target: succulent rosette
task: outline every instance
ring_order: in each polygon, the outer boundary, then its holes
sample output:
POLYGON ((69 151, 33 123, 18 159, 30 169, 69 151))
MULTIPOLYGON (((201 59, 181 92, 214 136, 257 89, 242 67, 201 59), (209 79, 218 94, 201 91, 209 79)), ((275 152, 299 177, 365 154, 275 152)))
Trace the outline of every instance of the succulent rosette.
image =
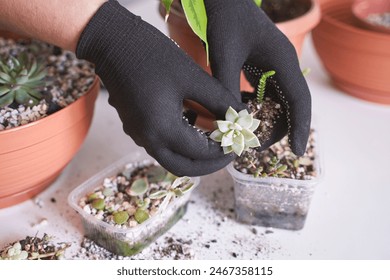
POLYGON ((245 109, 237 113, 231 106, 226 113, 225 117, 226 121, 220 120, 216 121, 217 128, 210 136, 211 139, 217 142, 220 142, 225 154, 233 152, 240 156, 243 151, 247 151, 251 148, 259 147, 260 143, 257 137, 253 132, 259 127, 260 123, 259 119, 254 119, 252 115, 248 113, 245 109))

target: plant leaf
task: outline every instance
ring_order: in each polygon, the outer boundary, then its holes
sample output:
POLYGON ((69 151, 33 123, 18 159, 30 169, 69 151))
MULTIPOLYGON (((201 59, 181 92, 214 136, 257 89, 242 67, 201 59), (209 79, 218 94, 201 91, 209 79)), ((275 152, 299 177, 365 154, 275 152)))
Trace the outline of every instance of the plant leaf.
POLYGON ((217 142, 222 142, 222 138, 224 134, 219 130, 215 130, 214 133, 213 131, 209 137, 213 140, 217 142))
POLYGON ((253 118, 252 115, 248 114, 248 115, 241 117, 239 117, 236 123, 238 124, 243 128, 247 128, 247 129, 251 127, 253 122, 253 118))
POLYGON ((8 87, 4 86, 0 86, 0 96, 4 96, 3 95, 8 93, 10 90, 8 87))
POLYGON ((168 18, 170 13, 171 7, 173 0, 162 0, 162 4, 164 5, 166 11, 165 22, 167 22, 168 18))
POLYGON ((160 190, 162 191, 157 191, 150 194, 149 197, 151 199, 160 199, 164 197, 168 194, 168 192, 164 190, 160 190))
POLYGON ((157 211, 161 212, 164 211, 167 207, 171 199, 174 195, 174 193, 173 192, 169 192, 162 202, 159 207, 159 210, 157 211))
POLYGON ((182 193, 185 193, 191 190, 194 186, 194 185, 192 182, 186 185, 181 188, 182 193))
POLYGON ((115 223, 120 225, 126 223, 128 221, 129 217, 129 215, 127 211, 119 211, 121 212, 117 212, 113 214, 113 219, 115 223))
POLYGON ((243 135, 241 134, 240 134, 233 138, 233 142, 234 142, 232 146, 234 152, 239 156, 240 156, 243 151, 245 147, 245 140, 243 135))
POLYGON ((232 146, 227 146, 229 147, 223 147, 224 154, 228 154, 232 152, 233 152, 232 146))
POLYGON ((230 125, 233 123, 230 121, 224 121, 218 120, 217 123, 218 129, 223 133, 225 133, 229 131, 230 129, 230 125))
POLYGON ((239 116, 239 114, 231 107, 229 107, 225 115, 225 116, 226 121, 230 121, 230 122, 234 123, 239 116))
POLYGON ((149 184, 146 178, 142 178, 135 180, 132 184, 130 188, 130 195, 133 196, 140 196, 147 192, 149 184))
POLYGON ((92 207, 98 210, 103 210, 105 207, 105 203, 104 199, 99 198, 94 200, 93 199, 91 206, 92 204, 92 207))
POLYGON ((134 215, 135 220, 140 224, 144 222, 150 218, 149 214, 146 211, 142 209, 137 209, 134 215))
POLYGON ((190 178, 186 176, 182 177, 180 177, 175 180, 172 184, 170 188, 173 189, 174 189, 183 184, 183 185, 186 184, 191 181, 191 178, 190 178))
POLYGON ((222 136, 222 141, 221 146, 224 147, 231 146, 233 143, 233 135, 234 131, 232 130, 222 136))
POLYGON ((188 23, 192 29, 195 34, 204 42, 206 47, 207 61, 207 66, 209 63, 209 46, 207 38, 207 16, 205 7, 204 0, 187 0, 181 2, 183 7, 184 12, 188 23))
POLYGON ((0 97, 0 108, 5 107, 13 103, 15 94, 15 92, 11 92, 5 95, 0 97))
POLYGON ((147 173, 147 176, 149 183, 157 183, 163 181, 166 176, 167 172, 162 166, 157 165, 155 166, 150 167, 147 173))
POLYGON ((244 137, 245 141, 246 142, 252 140, 254 138, 256 138, 256 135, 252 132, 249 130, 245 128, 241 131, 241 132, 244 137))
POLYGON ((259 7, 261 7, 262 1, 263 0, 254 0, 255 4, 259 7))
POLYGON ((249 148, 253 148, 261 146, 261 145, 258 138, 256 137, 253 138, 247 141, 245 141, 245 149, 249 148))
POLYGON ((177 176, 169 172, 168 171, 163 181, 166 182, 172 183, 172 182, 178 178, 177 176))
POLYGON ((256 119, 253 119, 252 126, 248 129, 253 132, 254 131, 258 128, 260 124, 260 120, 256 119))
POLYGON ((173 191, 176 196, 179 197, 183 195, 183 193, 181 189, 178 188, 173 191))

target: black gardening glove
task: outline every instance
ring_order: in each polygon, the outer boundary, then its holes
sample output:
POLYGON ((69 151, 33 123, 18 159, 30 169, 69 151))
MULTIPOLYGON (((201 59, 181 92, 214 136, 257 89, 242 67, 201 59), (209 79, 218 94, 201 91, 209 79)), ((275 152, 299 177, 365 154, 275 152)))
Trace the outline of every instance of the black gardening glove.
POLYGON ((208 18, 208 38, 210 49, 210 61, 213 74, 219 80, 231 91, 239 95, 240 85, 240 72, 243 68, 247 75, 253 78, 251 82, 258 81, 259 77, 256 73, 258 69, 265 71, 276 70, 275 79, 279 87, 277 96, 273 96, 284 106, 286 115, 278 120, 268 141, 262 144, 261 150, 278 141, 288 133, 292 151, 300 157, 305 151, 310 129, 311 115, 311 97, 308 87, 299 67, 296 51, 290 42, 278 29, 262 10, 256 6, 253 0, 205 0, 206 10, 208 18))
POLYGON ((171 40, 155 28, 131 13, 114 0, 104 3, 87 25, 79 40, 76 53, 79 58, 89 60, 95 64, 97 73, 109 92, 109 102, 117 111, 123 123, 124 130, 136 143, 141 146, 165 168, 178 176, 186 175, 191 176, 207 174, 224 167, 233 159, 233 155, 224 155, 219 143, 210 140, 189 124, 183 117, 182 112, 184 99, 193 100, 203 105, 219 117, 223 117, 229 105, 239 110, 243 105, 219 83, 217 79, 211 77, 198 66, 171 40))

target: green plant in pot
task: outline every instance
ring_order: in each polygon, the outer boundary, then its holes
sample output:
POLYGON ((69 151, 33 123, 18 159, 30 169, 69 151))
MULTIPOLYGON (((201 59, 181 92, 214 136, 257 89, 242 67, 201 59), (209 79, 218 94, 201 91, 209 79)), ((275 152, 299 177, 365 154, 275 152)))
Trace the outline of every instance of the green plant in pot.
POLYGON ((68 163, 81 145, 87 133, 93 115, 94 101, 99 90, 99 85, 92 65, 85 61, 79 60, 71 53, 48 44, 36 41, 23 39, 14 40, 1 37, 0 32, 0 145, 2 149, 0 156, 0 208, 11 206, 34 196, 50 185, 68 163))
MULTIPOLYGON (((182 1, 183 9, 178 1, 173 1, 169 18, 167 23, 170 36, 200 65, 211 74, 211 70, 207 62, 208 61, 204 46, 199 37, 208 39, 207 45, 214 46, 215 52, 219 58, 213 58, 218 60, 216 72, 212 74, 221 79, 224 68, 226 72, 233 72, 233 70, 225 68, 234 68, 234 77, 222 77, 226 87, 237 93, 236 85, 233 90, 230 85, 234 80, 241 79, 241 91, 252 91, 253 87, 248 82, 244 74, 244 70, 239 77, 239 70, 249 61, 239 61, 238 66, 232 65, 227 62, 231 56, 233 62, 243 56, 247 59, 246 54, 240 54, 245 47, 234 47, 244 42, 253 40, 259 34, 276 33, 275 28, 268 23, 261 27, 253 23, 253 15, 260 16, 261 12, 249 12, 256 10, 254 3, 250 9, 241 9, 239 2, 229 1, 225 3, 231 5, 235 4, 237 8, 228 8, 233 11, 244 10, 239 13, 226 12, 223 2, 219 4, 220 12, 214 12, 214 14, 224 15, 219 18, 230 19, 235 22, 234 27, 227 24, 222 24, 225 28, 214 26, 219 19, 209 20, 213 15, 206 15, 206 20, 200 24, 195 24, 201 21, 196 21, 193 25, 202 27, 202 30, 207 32, 198 37, 187 23, 188 14, 191 14, 191 9, 187 8, 190 12, 183 13, 184 6, 191 5, 196 1, 182 1), (247 27, 243 30, 236 26, 244 26, 244 23, 239 22, 248 12, 252 18, 246 22, 247 27), (223 48, 219 50, 216 43, 211 41, 218 37, 218 42, 222 42, 223 48), (252 30, 249 34, 247 30, 252 30)), ((301 10, 295 7, 293 10, 303 12, 307 12, 295 19, 276 23, 276 27, 286 35, 295 48, 297 54, 301 54, 301 47, 306 33, 312 29, 319 21, 320 17, 320 10, 318 4, 314 1, 309 0, 295 1, 267 1, 263 0, 261 5, 264 9, 269 6, 268 2, 278 3, 277 7, 284 6, 288 7, 287 11, 291 10, 291 5, 303 7, 301 10)), ((212 121, 216 119, 211 113, 195 102, 189 100, 184 104, 198 113, 198 125, 203 128, 212 129, 212 121)), ((284 43, 276 42, 272 44, 270 40, 264 38, 262 39, 256 39, 257 43, 258 52, 267 49, 267 44, 273 45, 272 49, 275 50, 285 48, 284 43)), ((254 62, 248 64, 262 68, 272 68, 283 74, 275 68, 272 58, 275 54, 272 55, 264 51, 263 58, 263 63, 254 62)), ((210 6, 215 5, 213 1, 200 1, 209 4, 208 12, 212 13, 210 6)), ((164 6, 160 4, 160 12, 162 16, 166 15, 164 6)), ((280 58, 280 61, 285 61, 291 58, 280 58)), ((248 7, 252 1, 245 1, 248 7)), ((196 16, 191 18, 204 18, 204 12, 202 17, 196 16)), ((261 17, 263 21, 265 17, 261 17)), ((292 55, 295 55, 291 50, 292 55)))
POLYGON ((70 205, 82 216, 86 237, 115 254, 129 256, 138 253, 170 228, 185 214, 188 200, 192 191, 199 183, 199 178, 177 177, 170 173, 160 166, 150 161, 136 162, 129 162, 131 157, 127 157, 107 168, 74 190, 69 196, 70 205))
POLYGON ((281 101, 274 97, 277 86, 273 77, 278 75, 273 70, 263 73, 257 84, 256 94, 243 93, 243 99, 248 105, 249 113, 245 110, 237 113, 230 107, 226 114, 226 120, 216 120, 216 129, 211 133, 210 138, 220 143, 226 153, 234 152, 238 157, 226 168, 234 179, 236 213, 238 221, 250 224, 293 230, 303 229, 315 187, 321 176, 321 172, 316 133, 311 129, 305 153, 299 157, 293 153, 287 136, 282 139, 267 149, 263 149, 262 145, 267 142, 276 120, 284 116, 285 109, 280 105, 281 101))

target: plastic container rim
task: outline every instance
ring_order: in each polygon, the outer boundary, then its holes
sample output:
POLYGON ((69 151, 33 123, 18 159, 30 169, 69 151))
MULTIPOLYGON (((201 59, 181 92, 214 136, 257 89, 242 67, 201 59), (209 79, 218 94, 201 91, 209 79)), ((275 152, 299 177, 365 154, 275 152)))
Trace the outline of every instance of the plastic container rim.
MULTIPOLYGON (((95 225, 98 225, 104 228, 113 232, 126 234, 131 232, 136 231, 141 227, 146 227, 160 216, 162 216, 160 212, 143 223, 133 228, 121 229, 115 227, 103 221, 97 219, 90 214, 86 213, 78 204, 78 200, 85 194, 92 191, 97 187, 98 187, 97 183, 102 183, 105 177, 110 176, 114 176, 118 172, 122 170, 126 165, 131 164, 137 164, 144 165, 152 163, 156 163, 156 161, 151 159, 135 160, 133 155, 128 155, 113 163, 82 183, 73 190, 71 192, 68 197, 68 203, 76 212, 82 216, 82 218, 95 225)), ((175 200, 169 204, 167 208, 163 211, 167 211, 175 205, 175 202, 186 199, 191 193, 200 183, 200 177, 191 177, 191 179, 194 183, 194 188, 182 196, 175 198, 175 200)))

